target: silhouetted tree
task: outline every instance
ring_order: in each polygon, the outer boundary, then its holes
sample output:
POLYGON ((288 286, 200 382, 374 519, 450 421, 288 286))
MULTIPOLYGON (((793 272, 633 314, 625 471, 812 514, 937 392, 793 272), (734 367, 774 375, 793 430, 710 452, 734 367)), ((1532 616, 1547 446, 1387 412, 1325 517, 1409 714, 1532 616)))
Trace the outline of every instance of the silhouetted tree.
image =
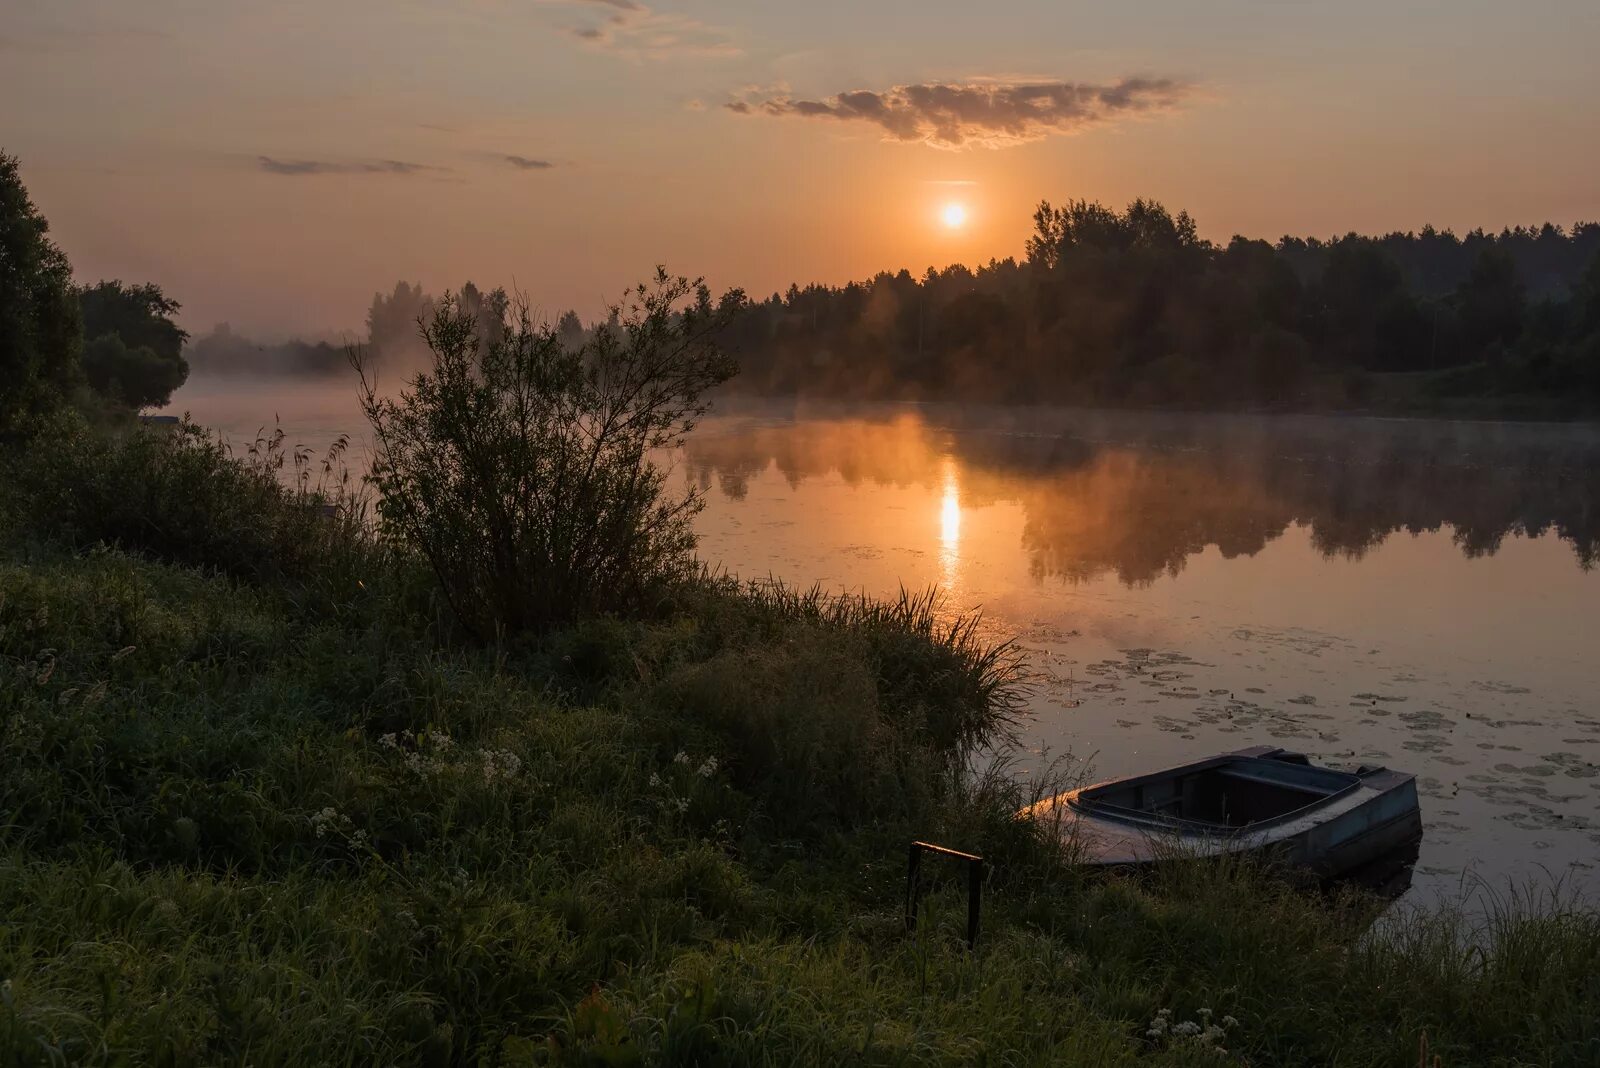
POLYGON ((582 323, 575 310, 568 310, 559 318, 556 328, 556 334, 561 343, 565 348, 574 349, 582 344, 585 336, 585 331, 582 323))
POLYGON ((71 287, 71 269, 65 256, 46 236, 49 224, 33 205, 21 178, 17 159, 0 152, 0 434, 12 433, 28 413, 41 411, 62 400, 77 380, 81 332, 80 312, 71 287))
POLYGON ((1509 346, 1522 331, 1526 310, 1525 290, 1511 255, 1500 247, 1486 247, 1480 254, 1469 275, 1455 291, 1454 300, 1465 350, 1475 357, 1493 346, 1509 346))
POLYGON ((163 405, 188 376, 188 366, 182 351, 188 335, 172 318, 182 307, 154 284, 126 285, 120 281, 104 281, 79 291, 85 336, 90 339, 83 353, 83 368, 90 386, 102 395, 134 408, 163 405))

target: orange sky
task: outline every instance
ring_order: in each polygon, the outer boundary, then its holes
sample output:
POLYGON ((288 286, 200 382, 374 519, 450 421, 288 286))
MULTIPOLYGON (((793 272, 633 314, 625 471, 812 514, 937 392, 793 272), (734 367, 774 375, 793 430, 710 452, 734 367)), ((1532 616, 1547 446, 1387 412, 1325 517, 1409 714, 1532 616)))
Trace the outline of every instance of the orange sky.
POLYGON ((12 0, 0 39, 0 147, 21 157, 26 180, 81 277, 156 281, 182 302, 192 331, 223 320, 264 336, 357 328, 373 291, 406 277, 437 291, 465 280, 519 286, 542 308, 597 313, 604 299, 657 263, 761 294, 809 280, 836 282, 888 270, 1019 255, 1036 200, 1084 197, 1120 204, 1140 194, 1189 210, 1211 238, 1414 228, 1426 222, 1457 228, 1600 218, 1599 5, 1578 0, 1301 3, 858 3, 750 4, 624 0, 287 0, 283 2, 12 0), (971 216, 959 232, 939 225, 938 207, 961 199, 971 216))

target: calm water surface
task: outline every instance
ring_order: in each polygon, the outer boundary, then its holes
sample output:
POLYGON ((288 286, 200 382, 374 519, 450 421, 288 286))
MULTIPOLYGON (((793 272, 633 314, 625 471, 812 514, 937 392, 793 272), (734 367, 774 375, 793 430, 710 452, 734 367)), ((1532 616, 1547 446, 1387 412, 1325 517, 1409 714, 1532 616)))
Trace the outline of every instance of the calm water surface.
MULTIPOLYGON (((1071 752, 1103 779, 1255 744, 1281 744, 1333 765, 1383 763, 1418 774, 1426 831, 1413 894, 1456 893, 1464 879, 1563 879, 1592 896, 1600 885, 1600 449, 1600 428, 1334 418, 1194 416, 902 406, 808 408, 730 407, 704 424, 675 467, 707 490, 700 556, 734 574, 881 594, 938 584, 954 610, 982 608, 991 634, 1018 638, 1038 679, 1024 735, 1033 754, 1071 752)), ((197 383, 175 405, 242 441, 277 412, 293 440, 316 448, 361 425, 346 395, 197 383)))

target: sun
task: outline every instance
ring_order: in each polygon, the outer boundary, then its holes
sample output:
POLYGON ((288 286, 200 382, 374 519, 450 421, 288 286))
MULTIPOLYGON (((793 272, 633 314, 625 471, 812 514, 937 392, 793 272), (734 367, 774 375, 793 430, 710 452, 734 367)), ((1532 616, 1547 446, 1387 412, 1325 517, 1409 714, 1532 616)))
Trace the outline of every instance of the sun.
POLYGON ((958 229, 964 226, 967 220, 967 208, 960 203, 952 202, 943 206, 940 215, 943 224, 949 229, 958 229))

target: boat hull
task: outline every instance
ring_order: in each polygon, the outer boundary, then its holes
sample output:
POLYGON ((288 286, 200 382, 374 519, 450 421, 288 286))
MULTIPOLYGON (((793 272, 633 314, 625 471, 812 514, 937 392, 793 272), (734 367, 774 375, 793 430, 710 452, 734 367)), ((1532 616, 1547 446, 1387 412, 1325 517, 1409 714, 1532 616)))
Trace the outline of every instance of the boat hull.
POLYGON ((1348 775, 1349 785, 1321 800, 1284 815, 1239 827, 1200 827, 1184 820, 1170 820, 1093 803, 1092 797, 1130 784, 1157 783, 1188 773, 1198 773, 1225 762, 1270 759, 1282 751, 1262 746, 1148 776, 1102 784, 1051 798, 1026 810, 1028 817, 1053 822, 1055 832, 1080 863, 1100 867, 1141 866, 1172 858, 1254 855, 1308 871, 1324 878, 1339 878, 1416 844, 1423 830, 1414 776, 1398 771, 1379 769, 1348 775))

